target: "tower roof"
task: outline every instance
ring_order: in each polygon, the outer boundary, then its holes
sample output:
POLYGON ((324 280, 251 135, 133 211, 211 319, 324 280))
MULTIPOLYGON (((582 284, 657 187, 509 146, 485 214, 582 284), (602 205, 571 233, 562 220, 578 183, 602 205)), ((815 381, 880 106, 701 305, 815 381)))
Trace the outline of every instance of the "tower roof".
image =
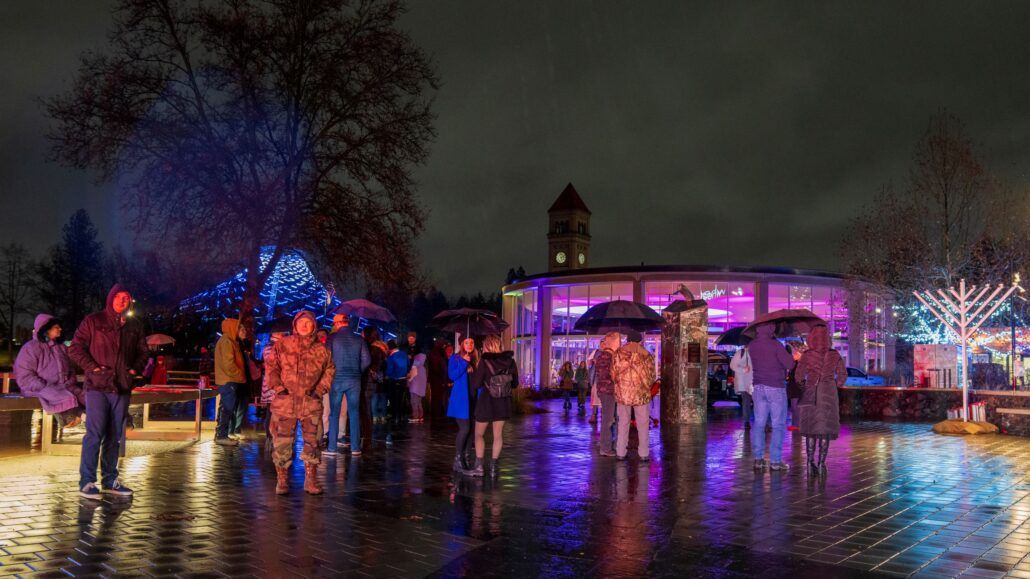
POLYGON ((585 204, 570 181, 565 188, 549 209, 548 213, 559 211, 582 211, 590 214, 591 212, 585 204))

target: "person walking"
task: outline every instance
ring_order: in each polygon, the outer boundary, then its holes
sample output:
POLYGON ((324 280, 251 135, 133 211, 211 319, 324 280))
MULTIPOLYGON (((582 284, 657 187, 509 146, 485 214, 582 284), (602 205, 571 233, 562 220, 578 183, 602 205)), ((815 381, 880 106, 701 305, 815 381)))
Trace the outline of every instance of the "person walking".
POLYGON ((272 419, 270 429, 273 440, 273 460, 277 473, 276 494, 286 494, 288 490, 288 469, 292 462, 298 421, 302 432, 303 448, 300 458, 305 464, 304 491, 310 494, 322 494, 316 478, 321 456, 320 442, 322 438, 322 396, 330 389, 335 373, 335 368, 330 351, 315 337, 316 319, 312 313, 302 310, 294 316, 292 333, 273 345, 273 354, 265 361, 269 385, 275 395, 271 405, 272 419))
POLYGON ((336 314, 333 319, 332 332, 328 341, 335 370, 329 394, 330 410, 328 422, 328 442, 324 455, 336 456, 338 449, 342 408, 345 399, 351 434, 351 456, 361 456, 360 401, 362 375, 372 362, 368 347, 363 339, 350 331, 349 318, 343 314, 336 314))
POLYGON ((120 482, 118 468, 119 450, 124 434, 130 396, 134 385, 134 378, 142 373, 149 354, 142 322, 127 314, 133 300, 130 292, 120 284, 115 284, 108 294, 103 311, 90 314, 81 322, 74 335, 68 354, 70 359, 85 372, 86 430, 80 458, 79 494, 85 498, 99 500, 101 491, 122 496, 131 496, 133 491, 120 482), (96 487, 98 460, 102 471, 101 490, 96 487))
POLYGON ((846 367, 843 358, 831 345, 829 333, 825 325, 813 327, 808 337, 808 349, 802 354, 796 369, 796 378, 803 387, 800 403, 795 407, 799 414, 799 430, 805 441, 810 473, 816 475, 826 475, 826 462, 830 441, 838 438, 840 430, 838 389, 845 384, 847 377, 846 367))
POLYGON ((627 343, 618 349, 614 355, 611 375, 615 384, 615 396, 618 418, 616 453, 618 460, 625 460, 627 451, 631 412, 636 420, 638 438, 638 454, 642 462, 649 461, 649 414, 648 407, 651 397, 651 388, 656 380, 655 360, 652 354, 643 347, 641 343, 643 338, 640 332, 630 329, 627 334, 627 343))
POLYGON ((512 351, 501 351, 501 338, 497 335, 488 335, 483 342, 483 354, 470 378, 471 388, 476 394, 476 401, 474 407, 475 429, 475 464, 465 474, 475 477, 484 477, 485 433, 488 427, 492 429, 492 460, 490 466, 490 474, 492 478, 498 476, 499 460, 503 445, 503 429, 505 422, 511 418, 512 408, 512 393, 518 382, 518 371, 512 351))
POLYGON ((428 380, 427 371, 425 364, 427 356, 421 353, 417 353, 414 358, 412 365, 407 378, 411 404, 412 417, 408 422, 419 423, 424 423, 424 410, 423 401, 425 396, 428 380))
POLYGON ((565 362, 561 367, 559 372, 560 388, 562 392, 563 400, 563 409, 567 414, 572 408, 571 396, 575 387, 575 375, 571 362, 565 362))
POLYGON ((599 454, 606 457, 615 456, 614 437, 613 427, 615 423, 615 419, 617 404, 615 400, 615 386, 612 376, 612 368, 614 361, 614 355, 621 345, 621 335, 616 332, 610 332, 603 339, 598 350, 594 356, 594 367, 592 388, 597 394, 601 410, 601 422, 599 446, 599 454))
POLYGON ((753 378, 754 374, 750 356, 746 345, 739 348, 735 353, 730 362, 730 367, 734 374, 734 388, 741 398, 741 404, 743 420, 745 429, 750 429, 751 425, 753 385, 753 378))
POLYGON ((787 409, 786 374, 794 366, 794 359, 774 337, 775 328, 773 324, 762 324, 756 328, 756 337, 748 344, 748 352, 752 362, 753 372, 753 396, 755 419, 751 434, 752 451, 754 455, 754 468, 759 471, 765 468, 766 428, 767 424, 771 424, 771 439, 769 443, 769 468, 773 470, 783 470, 789 467, 781 460, 787 409))
POLYGON ((447 416, 456 419, 458 430, 455 441, 456 454, 454 459, 453 470, 463 472, 469 469, 470 456, 473 442, 471 422, 473 418, 473 405, 475 401, 474 395, 469 378, 477 365, 479 356, 473 338, 465 338, 460 344, 459 350, 450 357, 448 364, 448 377, 453 384, 448 403, 447 416))
POLYGON ((60 321, 48 314, 40 313, 35 318, 31 340, 22 345, 14 362, 13 373, 22 395, 38 398, 43 409, 45 421, 48 414, 56 416, 61 428, 71 428, 79 424, 85 407, 85 392, 77 384, 74 368, 64 345, 60 343, 62 328, 60 321))
POLYGON ((577 396, 578 415, 584 415, 586 411, 586 397, 589 386, 589 376, 585 360, 581 361, 575 371, 574 377, 577 396))
POLYGON ((247 381, 245 366, 246 362, 240 342, 246 337, 246 331, 238 319, 228 318, 221 322, 221 336, 215 345, 215 384, 219 392, 219 405, 217 413, 217 422, 214 443, 223 446, 238 446, 240 442, 231 436, 239 409, 238 400, 244 393, 247 381))
POLYGON ((431 417, 435 419, 445 416, 448 396, 448 386, 450 382, 447 375, 448 357, 446 353, 447 341, 439 338, 435 343, 426 361, 426 366, 429 384, 431 417))

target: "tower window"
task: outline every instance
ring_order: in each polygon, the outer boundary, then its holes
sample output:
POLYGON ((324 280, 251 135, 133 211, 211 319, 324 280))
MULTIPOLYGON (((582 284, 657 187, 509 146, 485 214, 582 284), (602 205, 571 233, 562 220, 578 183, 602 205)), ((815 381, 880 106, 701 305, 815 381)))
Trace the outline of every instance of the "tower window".
POLYGON ((579 223, 578 224, 578 233, 581 234, 585 235, 586 233, 586 224, 581 222, 579 223))

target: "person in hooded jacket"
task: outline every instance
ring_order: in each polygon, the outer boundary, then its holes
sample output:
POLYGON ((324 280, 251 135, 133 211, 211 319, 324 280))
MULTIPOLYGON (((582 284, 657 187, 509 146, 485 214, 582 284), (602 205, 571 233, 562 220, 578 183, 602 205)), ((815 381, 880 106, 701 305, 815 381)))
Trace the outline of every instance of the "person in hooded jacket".
POLYGON ((427 355, 418 352, 413 358, 412 365, 407 378, 411 403, 412 417, 408 422, 420 423, 424 422, 424 405, 423 401, 425 397, 428 380, 427 370, 425 366, 427 355))
POLYGON ((638 436, 638 454, 643 463, 649 460, 649 405, 651 398, 651 388, 656 380, 655 358, 641 343, 643 338, 640 332, 631 329, 627 333, 627 343, 620 347, 614 354, 611 373, 614 384, 614 395, 617 406, 616 410, 618 416, 616 453, 618 460, 625 460, 627 451, 629 431, 632 413, 636 423, 638 436))
POLYGON ((609 332, 603 339, 598 350, 594 355, 594 367, 592 379, 592 388, 597 393, 601 409, 601 423, 599 443, 599 455, 608 457, 615 456, 614 440, 615 436, 614 429, 617 404, 615 400, 615 384, 612 378, 612 368, 615 352, 621 347, 621 335, 617 332, 609 332))
POLYGON ((330 351, 315 337, 316 319, 310 311, 300 311, 294 317, 292 334, 273 344, 273 355, 266 360, 268 383, 275 395, 271 404, 272 420, 270 426, 273 442, 273 460, 277 473, 276 494, 286 494, 288 490, 288 470, 293 457, 297 424, 300 423, 304 447, 300 456, 305 465, 304 491, 310 494, 322 494, 316 478, 321 456, 320 444, 322 437, 322 398, 330 389, 336 369, 330 351))
POLYGON ((794 360, 790 353, 774 338, 775 328, 774 324, 762 324, 757 327, 756 336, 748 345, 748 352, 752 361, 753 375, 753 397, 755 420, 751 433, 752 452, 754 453, 754 468, 759 471, 765 467, 766 425, 771 422, 772 435, 769 447, 769 467, 773 470, 782 470, 788 467, 782 460, 783 443, 787 410, 786 380, 788 371, 794 366, 794 360))
POLYGON ((459 350, 450 357, 448 364, 448 377, 453 384, 451 390, 447 410, 447 416, 455 419, 458 427, 455 443, 456 451, 453 467, 455 471, 464 472, 469 469, 470 455, 473 441, 471 424, 473 416, 473 407, 475 400, 474 393, 471 387, 469 378, 479 361, 479 356, 475 346, 475 342, 470 336, 461 341, 459 350))
POLYGON ((38 398, 45 413, 55 415, 63 428, 70 428, 80 424, 85 404, 85 392, 77 385, 74 368, 64 345, 60 343, 62 328, 59 320, 48 314, 42 313, 35 317, 32 339, 23 345, 16 358, 13 369, 14 376, 22 395, 38 398))
POLYGON ((812 475, 826 475, 826 462, 830 441, 838 438, 840 429, 838 389, 846 383, 847 375, 844 360, 836 350, 831 348, 829 332, 825 325, 813 327, 808 337, 808 348, 800 358, 795 372, 796 378, 803 388, 801 400, 795 407, 799 414, 799 428, 801 435, 805 437, 809 468, 812 475))
POLYGON ((108 294, 104 310, 88 315, 78 326, 68 351, 69 357, 85 373, 86 429, 80 459, 79 494, 87 499, 99 500, 101 490, 96 487, 98 460, 102 471, 101 488, 106 493, 129 497, 134 492, 118 480, 119 447, 123 438, 131 392, 134 386, 134 379, 142 373, 149 355, 144 329, 139 320, 128 314, 133 297, 122 284, 115 284, 108 294))
POLYGON ((449 379, 447 374, 448 358, 446 350, 448 344, 446 340, 438 339, 434 344, 432 349, 426 360, 426 367, 428 376, 430 400, 431 416, 436 419, 444 416, 446 411, 449 379))
POLYGON ((477 477, 484 476, 485 434, 488 427, 492 429, 492 459, 490 467, 490 475, 495 478, 498 474, 499 460, 503 445, 503 429, 505 422, 511 418, 512 410, 512 393, 518 385, 518 369, 511 351, 501 351, 501 338, 497 335, 489 335, 483 339, 483 354, 470 378, 471 389, 477 394, 474 408, 475 428, 475 446, 476 458, 474 466, 466 474, 477 477))
POLYGON ((232 434, 239 410, 239 401, 243 396, 247 379, 245 367, 246 361, 240 341, 246 338, 246 330, 237 319, 227 318, 222 321, 221 326, 222 335, 216 344, 214 357, 215 367, 215 384, 219 392, 219 404, 215 437, 215 443, 224 446, 238 446, 239 442, 232 434))

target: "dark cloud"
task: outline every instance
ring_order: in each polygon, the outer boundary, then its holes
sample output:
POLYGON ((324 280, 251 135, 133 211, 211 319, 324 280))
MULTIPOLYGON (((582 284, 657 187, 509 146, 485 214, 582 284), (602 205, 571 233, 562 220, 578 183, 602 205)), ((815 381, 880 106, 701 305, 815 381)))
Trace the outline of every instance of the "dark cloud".
MULTIPOLYGON (((991 165, 1013 185, 1023 186, 1030 148, 1030 77, 1024 72, 1030 49, 1026 33, 1030 3, 937 2, 931 5, 848 3, 695 6, 684 2, 645 3, 530 0, 516 3, 454 1, 414 2, 402 25, 436 58, 443 83, 437 99, 439 137, 427 166, 417 172, 422 199, 431 212, 421 246, 425 264, 445 291, 474 291, 495 289, 510 266, 521 264, 531 273, 546 268, 546 207, 571 180, 593 211, 593 266, 650 263, 715 263, 837 268, 835 253, 840 229, 887 181, 904 182, 913 146, 933 113, 943 106, 962 117, 991 165)), ((43 164, 45 120, 30 99, 62 89, 73 71, 78 51, 102 42, 109 10, 96 2, 0 6, 0 67, 10 80, 0 99, 0 185, 5 193, 0 229, 42 248, 75 207, 87 206, 111 240, 121 230, 109 187, 95 188, 87 175, 43 164)))

